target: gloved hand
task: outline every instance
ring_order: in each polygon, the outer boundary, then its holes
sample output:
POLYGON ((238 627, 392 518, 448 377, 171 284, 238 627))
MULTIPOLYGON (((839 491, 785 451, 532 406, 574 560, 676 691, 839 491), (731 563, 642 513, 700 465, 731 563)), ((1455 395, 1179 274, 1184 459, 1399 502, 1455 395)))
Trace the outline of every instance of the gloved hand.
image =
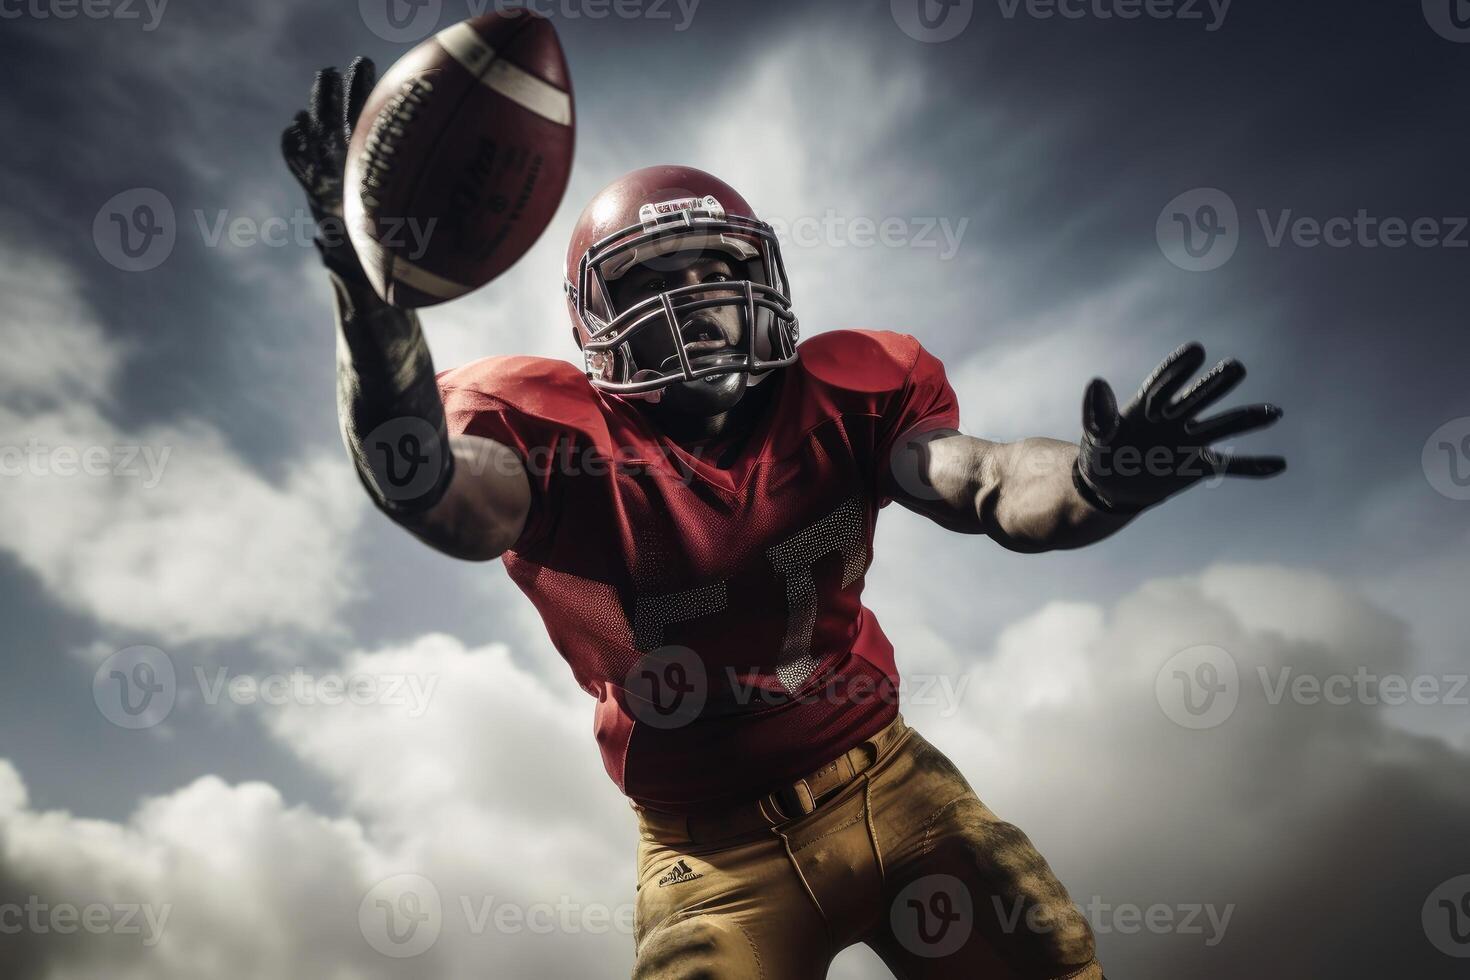
POLYGON ((343 188, 347 151, 353 129, 376 82, 376 68, 371 60, 361 56, 353 60, 344 78, 331 66, 317 73, 307 109, 298 114, 282 136, 282 151, 288 166, 305 191, 314 218, 318 226, 317 246, 329 268, 346 278, 366 284, 366 278, 346 233, 343 221, 343 188))
POLYGON ((1083 439, 1073 474, 1078 493, 1099 509, 1116 514, 1134 514, 1184 490, 1205 477, 1220 475, 1262 478, 1277 475, 1287 467, 1284 459, 1277 456, 1228 456, 1210 449, 1212 443, 1272 425, 1284 414, 1275 405, 1261 404, 1234 409, 1204 420, 1197 417, 1240 383, 1247 371, 1237 360, 1225 360, 1181 395, 1181 388, 1204 364, 1206 353, 1197 342, 1179 347, 1144 383, 1137 395, 1120 414, 1113 391, 1106 381, 1094 379, 1084 397, 1083 439))

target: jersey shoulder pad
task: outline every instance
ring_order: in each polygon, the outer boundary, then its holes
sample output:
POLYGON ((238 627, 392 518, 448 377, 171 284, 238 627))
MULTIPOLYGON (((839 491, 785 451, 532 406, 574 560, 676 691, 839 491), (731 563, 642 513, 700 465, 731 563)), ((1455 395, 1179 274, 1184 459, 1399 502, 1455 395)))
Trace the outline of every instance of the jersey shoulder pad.
POLYGON ((918 341, 910 335, 878 330, 835 330, 811 336, 800 345, 798 363, 811 380, 830 391, 872 395, 893 392, 903 389, 922 351, 918 341))
POLYGON ((496 356, 482 359, 439 374, 437 379, 448 413, 484 411, 512 412, 522 417, 550 424, 554 428, 596 435, 608 431, 601 400, 581 369, 564 360, 526 356, 496 356))

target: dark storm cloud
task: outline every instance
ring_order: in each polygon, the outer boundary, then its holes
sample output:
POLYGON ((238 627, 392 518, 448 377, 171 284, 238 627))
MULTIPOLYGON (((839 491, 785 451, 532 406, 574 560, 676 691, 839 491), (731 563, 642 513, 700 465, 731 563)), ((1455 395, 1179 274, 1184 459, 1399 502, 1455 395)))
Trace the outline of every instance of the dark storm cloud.
MULTIPOLYGON (((1426 435, 1425 424, 1457 414, 1454 366, 1464 355, 1454 318, 1465 300, 1462 248, 1272 247, 1257 212, 1307 217, 1446 218, 1470 214, 1470 200, 1456 171, 1469 146, 1450 109, 1465 90, 1467 48, 1436 37, 1414 5, 1233 4, 1218 31, 1179 19, 1040 18, 998 3, 978 3, 965 33, 944 44, 920 44, 899 31, 886 3, 792 8, 706 1, 681 33, 672 21, 560 16, 590 133, 637 141, 642 129, 662 143, 656 108, 736 88, 764 46, 803 31, 819 38, 827 23, 859 26, 875 53, 874 71, 917 64, 934 97, 891 135, 891 156, 867 162, 876 171, 907 167, 920 178, 904 208, 971 219, 971 240, 993 245, 986 276, 953 283, 954 305, 974 311, 971 324, 913 324, 940 353, 954 359, 1008 341, 1008 325, 1132 275, 1141 261, 1161 262, 1151 232, 1160 210, 1176 195, 1197 187, 1222 187, 1240 207, 1240 250, 1224 269, 1192 276, 1161 263, 1177 322, 1170 332, 1146 338, 1155 355, 1194 335, 1248 355, 1261 388, 1304 415, 1280 436, 1305 461, 1311 447, 1291 437, 1319 426, 1354 427, 1371 451, 1325 460, 1334 481, 1390 476, 1397 462, 1374 442, 1426 435), (1402 404, 1388 419, 1376 404, 1402 404)), ((305 247, 208 247, 221 218, 299 217, 301 201, 276 159, 276 135, 303 98, 313 68, 365 52, 387 63, 403 48, 376 37, 351 5, 217 5, 173 1, 153 32, 112 20, 13 20, 0 37, 0 56, 29 93, 0 107, 6 131, 46 136, 14 141, 6 176, 12 220, 29 246, 65 256, 84 277, 84 290, 112 333, 143 345, 117 410, 125 419, 187 412, 214 422, 260 464, 332 439, 329 401, 298 396, 330 387, 324 290, 297 274, 305 247), (174 203, 180 240, 166 263, 152 273, 124 274, 97 258, 89 231, 102 202, 131 187, 157 187, 174 203), (36 84, 64 74, 68 85, 36 84)), ((790 89, 817 100, 841 98, 798 70, 790 89)), ((580 167, 591 186, 610 176, 595 173, 601 140, 590 138, 580 167)), ((811 144, 840 156, 845 134, 816 130, 811 144)), ((448 2, 437 20, 448 24, 458 8, 448 2)), ((765 148, 779 168, 781 147, 765 148)))

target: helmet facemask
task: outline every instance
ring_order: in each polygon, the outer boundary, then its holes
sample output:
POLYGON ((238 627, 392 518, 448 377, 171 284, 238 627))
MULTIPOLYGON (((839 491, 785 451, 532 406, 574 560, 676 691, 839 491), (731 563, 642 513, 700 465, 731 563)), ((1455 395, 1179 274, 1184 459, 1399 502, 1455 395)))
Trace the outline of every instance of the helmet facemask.
POLYGON ((592 244, 580 261, 576 283, 568 283, 569 297, 584 329, 583 348, 592 385, 611 393, 657 400, 667 387, 730 374, 745 375, 749 384, 759 383, 773 370, 795 363, 799 327, 791 308, 786 273, 776 238, 768 225, 752 218, 727 214, 714 196, 643 205, 639 222, 592 244), (612 285, 639 266, 678 272, 708 252, 728 256, 737 276, 730 281, 677 286, 619 308, 612 285), (700 343, 700 313, 712 320, 726 320, 725 310, 735 310, 741 325, 738 348, 711 354, 710 343, 700 343), (664 333, 671 354, 656 364, 639 362, 632 340, 647 331, 664 333))

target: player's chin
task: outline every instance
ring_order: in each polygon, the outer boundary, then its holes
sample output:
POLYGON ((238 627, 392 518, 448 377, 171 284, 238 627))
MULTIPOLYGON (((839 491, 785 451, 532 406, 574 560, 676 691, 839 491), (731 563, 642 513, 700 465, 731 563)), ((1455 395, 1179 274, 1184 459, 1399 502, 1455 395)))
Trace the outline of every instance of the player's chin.
POLYGON ((660 407, 665 411, 697 416, 716 415, 733 409, 744 396, 747 386, 747 375, 744 371, 718 375, 693 381, 681 382, 668 386, 665 390, 660 407))

